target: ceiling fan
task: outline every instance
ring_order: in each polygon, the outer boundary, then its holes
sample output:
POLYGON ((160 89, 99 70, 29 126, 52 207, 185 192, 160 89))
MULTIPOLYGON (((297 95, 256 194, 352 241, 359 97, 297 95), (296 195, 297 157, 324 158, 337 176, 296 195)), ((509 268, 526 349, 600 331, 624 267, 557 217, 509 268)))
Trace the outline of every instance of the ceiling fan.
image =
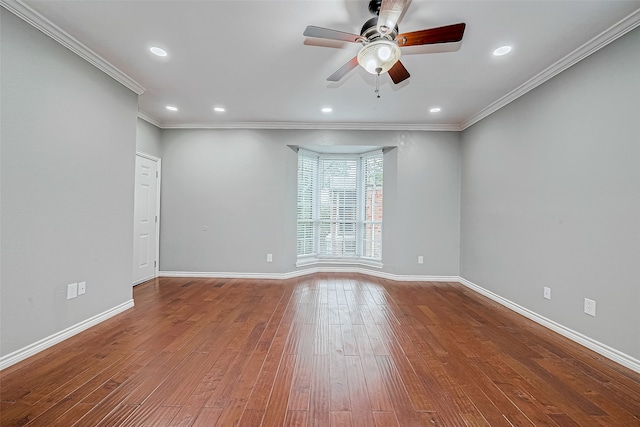
POLYGON ((399 59, 401 55, 400 47, 456 42, 462 39, 466 24, 462 23, 405 33, 399 33, 397 22, 404 13, 411 0, 371 0, 369 4, 369 11, 375 16, 365 22, 359 35, 316 26, 308 26, 303 33, 304 36, 358 43, 363 45, 357 56, 351 60, 327 78, 328 81, 338 81, 360 64, 368 73, 379 75, 387 72, 396 85, 411 76, 399 59))

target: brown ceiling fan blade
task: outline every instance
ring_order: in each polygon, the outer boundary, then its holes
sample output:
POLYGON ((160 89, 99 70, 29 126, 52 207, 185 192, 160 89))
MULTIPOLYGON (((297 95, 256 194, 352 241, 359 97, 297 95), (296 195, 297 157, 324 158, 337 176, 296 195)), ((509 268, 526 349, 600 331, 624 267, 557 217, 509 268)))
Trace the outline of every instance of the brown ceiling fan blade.
POLYGON ((462 39, 466 25, 465 23, 461 23, 452 25, 399 34, 396 38, 399 46, 410 46, 442 43, 457 42, 462 39))
POLYGON ((409 73, 399 60, 391 69, 389 69, 388 73, 395 84, 397 84, 405 80, 410 77, 409 73))
POLYGON ((355 57, 348 62, 330 76, 326 80, 331 81, 337 82, 338 81, 352 70, 358 66, 358 62, 357 57, 355 57))
POLYGON ((344 41, 349 42, 358 42, 362 40, 362 36, 331 29, 321 27, 313 26, 307 26, 303 34, 304 36, 309 37, 328 39, 344 41))
POLYGON ((381 34, 387 34, 393 31, 410 0, 382 0, 377 26, 378 30, 381 34))

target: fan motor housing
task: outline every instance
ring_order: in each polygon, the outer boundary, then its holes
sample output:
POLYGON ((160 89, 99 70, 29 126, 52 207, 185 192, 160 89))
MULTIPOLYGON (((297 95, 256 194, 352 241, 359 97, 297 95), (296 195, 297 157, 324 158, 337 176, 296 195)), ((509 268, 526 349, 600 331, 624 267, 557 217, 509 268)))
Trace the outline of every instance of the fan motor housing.
POLYGON ((399 30, 397 24, 392 31, 387 34, 383 35, 379 33, 377 28, 378 16, 374 16, 365 22, 361 30, 361 36, 365 38, 370 41, 374 41, 383 37, 393 41, 399 33, 399 30))

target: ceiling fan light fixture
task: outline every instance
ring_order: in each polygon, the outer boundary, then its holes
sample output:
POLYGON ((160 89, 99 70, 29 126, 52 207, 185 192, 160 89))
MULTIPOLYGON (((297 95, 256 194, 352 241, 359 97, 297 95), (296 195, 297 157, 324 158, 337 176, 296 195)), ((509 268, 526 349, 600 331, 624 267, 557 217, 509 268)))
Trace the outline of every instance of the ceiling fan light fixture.
POLYGON ((357 59, 358 63, 368 72, 372 74, 381 74, 386 72, 394 66, 396 62, 400 59, 401 53, 399 46, 395 43, 386 39, 380 39, 372 42, 364 46, 358 54, 357 59))

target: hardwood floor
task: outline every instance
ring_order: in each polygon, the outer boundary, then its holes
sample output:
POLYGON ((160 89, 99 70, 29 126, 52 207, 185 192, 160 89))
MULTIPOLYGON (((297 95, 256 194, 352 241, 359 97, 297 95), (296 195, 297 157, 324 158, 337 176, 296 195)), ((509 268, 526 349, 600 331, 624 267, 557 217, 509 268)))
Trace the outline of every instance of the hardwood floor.
POLYGON ((530 426, 640 426, 640 376, 506 309, 456 283, 395 282, 353 274, 318 274, 285 281, 163 278, 144 283, 133 289, 136 307, 1 372, 1 425, 66 426, 530 426))

